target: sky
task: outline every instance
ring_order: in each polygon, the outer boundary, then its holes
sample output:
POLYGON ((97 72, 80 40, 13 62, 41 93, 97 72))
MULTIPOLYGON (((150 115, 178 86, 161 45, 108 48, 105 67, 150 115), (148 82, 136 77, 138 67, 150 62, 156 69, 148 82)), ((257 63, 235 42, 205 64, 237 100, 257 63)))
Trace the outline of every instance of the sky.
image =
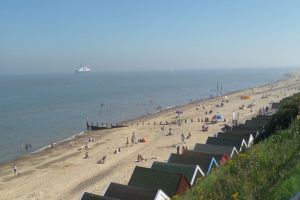
POLYGON ((86 64, 96 71, 159 69, 188 69, 233 68, 288 67, 300 67, 300 1, 252 0, 156 0, 0 0, 0 74, 19 73, 72 73, 81 64, 86 64))

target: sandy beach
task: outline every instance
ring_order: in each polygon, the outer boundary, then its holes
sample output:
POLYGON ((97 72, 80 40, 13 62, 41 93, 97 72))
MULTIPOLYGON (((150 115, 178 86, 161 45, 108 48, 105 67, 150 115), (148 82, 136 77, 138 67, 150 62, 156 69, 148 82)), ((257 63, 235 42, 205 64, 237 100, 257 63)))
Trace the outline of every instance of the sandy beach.
POLYGON ((77 137, 76 142, 74 139, 55 145, 53 149, 49 148, 39 152, 24 156, 14 161, 0 165, 0 199, 29 199, 41 200, 62 199, 80 199, 83 193, 86 191, 98 194, 102 194, 103 190, 112 182, 127 184, 133 170, 136 165, 141 166, 150 167, 153 161, 167 161, 169 154, 176 152, 176 146, 181 143, 181 136, 182 132, 186 136, 191 133, 191 138, 185 140, 185 144, 189 149, 193 149, 195 143, 205 143, 208 136, 212 136, 219 131, 226 124, 231 124, 232 116, 232 112, 239 113, 239 123, 256 116, 260 108, 268 106, 273 102, 278 102, 282 99, 295 93, 299 92, 300 87, 299 74, 294 73, 277 82, 270 84, 240 91, 227 95, 229 100, 223 107, 216 107, 225 97, 219 97, 191 103, 181 106, 184 112, 177 119, 176 108, 170 109, 131 121, 132 125, 121 128, 97 131, 90 132, 77 137), (210 118, 217 113, 221 113, 227 122, 220 122, 213 124, 208 124, 209 128, 207 132, 203 132, 201 127, 204 123, 197 120, 206 117, 210 118), (148 138, 149 142, 131 144, 131 138, 133 131, 137 139, 142 138, 148 138), (159 125, 160 122, 165 123, 166 121, 170 122, 179 119, 184 120, 182 124, 159 125), (135 162, 139 153, 148 160, 140 162, 135 162), (105 164, 97 164, 97 161, 104 156, 107 156, 105 164), (240 105, 249 105, 254 104, 253 108, 239 109, 240 105), (250 99, 245 100, 241 100, 241 95, 251 95, 250 99), (90 148, 87 150, 78 150, 87 143, 90 148), (112 154, 118 146, 122 151, 117 154, 112 154), (18 175, 13 174, 13 168, 16 163, 18 175), (90 137, 94 137, 95 142, 88 142, 90 137), (127 136, 129 141, 129 145, 125 145, 127 136), (83 159, 88 151, 89 158, 83 159), (212 110, 212 114, 205 114, 205 112, 212 110), (171 127, 172 135, 167 136, 171 127), (160 129, 164 126, 164 130, 160 129))

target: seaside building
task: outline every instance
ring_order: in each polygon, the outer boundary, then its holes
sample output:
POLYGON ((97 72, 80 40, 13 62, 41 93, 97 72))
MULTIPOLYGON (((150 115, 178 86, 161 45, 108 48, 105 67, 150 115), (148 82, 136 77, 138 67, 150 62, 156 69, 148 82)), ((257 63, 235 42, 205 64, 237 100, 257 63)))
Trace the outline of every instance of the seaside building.
POLYGON ((235 133, 225 132, 219 132, 217 136, 219 138, 227 138, 240 139, 244 139, 246 141, 247 147, 249 147, 253 144, 254 138, 254 136, 250 133, 245 133, 239 132, 235 133))
POLYGON ((163 171, 149 168, 147 168, 136 166, 132 175, 129 181, 128 185, 131 186, 146 188, 156 190, 160 190, 164 191, 167 195, 171 197, 175 195, 180 195, 184 193, 189 187, 190 189, 190 184, 188 180, 183 174, 163 171))
POLYGON ((263 131, 264 127, 264 126, 257 122, 254 123, 240 124, 239 125, 232 128, 232 131, 248 131, 257 132, 261 133, 263 131))
POLYGON ((138 187, 130 185, 124 185, 116 183, 110 183, 110 184, 104 193, 104 197, 109 197, 114 199, 123 200, 169 200, 169 198, 162 190, 158 189, 151 189, 144 187, 138 187))
POLYGON ((176 154, 172 153, 169 158, 167 163, 189 164, 187 165, 197 165, 200 167, 201 171, 203 171, 205 175, 209 174, 209 173, 213 167, 219 167, 219 165, 217 161, 214 157, 201 155, 199 154, 194 153, 176 154))
POLYGON ((225 154, 230 158, 234 157, 234 156, 239 154, 237 148, 236 150, 235 146, 224 146, 220 145, 204 144, 197 143, 194 148, 193 150, 199 152, 207 153, 218 154, 225 154))
POLYGON ((218 154, 209 153, 205 152, 199 152, 191 150, 187 151, 185 151, 183 155, 196 155, 200 157, 201 155, 204 158, 208 157, 209 158, 214 158, 217 162, 219 166, 223 165, 224 164, 230 159, 228 155, 224 153, 218 154))
POLYGON ((191 165, 181 164, 171 163, 157 162, 153 162, 151 169, 154 169, 162 171, 178 173, 185 175, 189 182, 192 187, 196 181, 199 177, 201 177, 205 176, 204 172, 202 171, 198 165, 191 165))
POLYGON ((244 150, 248 147, 246 141, 242 138, 226 138, 212 137, 208 137, 206 143, 207 144, 219 145, 228 146, 235 146, 238 151, 240 152, 244 150))

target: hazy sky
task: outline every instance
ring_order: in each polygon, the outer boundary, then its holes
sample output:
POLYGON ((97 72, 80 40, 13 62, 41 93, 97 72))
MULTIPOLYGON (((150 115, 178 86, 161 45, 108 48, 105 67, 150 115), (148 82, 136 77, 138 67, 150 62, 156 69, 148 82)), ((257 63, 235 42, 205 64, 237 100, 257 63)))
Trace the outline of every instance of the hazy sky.
POLYGON ((112 0, 0 0, 0 74, 5 73, 43 72, 47 73, 68 72, 72 73, 74 69, 82 63, 91 66, 95 71, 106 70, 147 69, 167 69, 235 67, 271 67, 300 66, 300 1, 252 0, 217 0, 112 0))

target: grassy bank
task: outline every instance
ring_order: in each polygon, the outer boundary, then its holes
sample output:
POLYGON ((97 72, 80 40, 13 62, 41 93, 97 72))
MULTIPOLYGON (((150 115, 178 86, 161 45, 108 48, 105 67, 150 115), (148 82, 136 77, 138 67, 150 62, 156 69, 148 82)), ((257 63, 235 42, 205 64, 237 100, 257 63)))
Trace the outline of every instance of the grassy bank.
POLYGON ((286 171, 284 178, 280 179, 274 186, 274 187, 269 190, 263 199, 278 200, 290 199, 293 196, 300 191, 300 154, 299 151, 297 155, 295 158, 295 162, 290 164, 294 164, 294 167, 288 168, 290 169, 286 171))
POLYGON ((198 181, 196 185, 183 196, 173 198, 178 200, 189 199, 265 199, 266 196, 270 199, 281 199, 282 191, 286 190, 284 198, 290 198, 298 187, 288 190, 287 185, 297 185, 299 179, 294 179, 294 174, 299 175, 299 170, 300 136, 300 120, 294 121, 298 112, 298 107, 300 100, 300 95, 298 94, 284 101, 279 110, 270 121, 266 131, 253 147, 249 148, 246 152, 231 160, 223 167, 215 170, 208 176, 198 181))

